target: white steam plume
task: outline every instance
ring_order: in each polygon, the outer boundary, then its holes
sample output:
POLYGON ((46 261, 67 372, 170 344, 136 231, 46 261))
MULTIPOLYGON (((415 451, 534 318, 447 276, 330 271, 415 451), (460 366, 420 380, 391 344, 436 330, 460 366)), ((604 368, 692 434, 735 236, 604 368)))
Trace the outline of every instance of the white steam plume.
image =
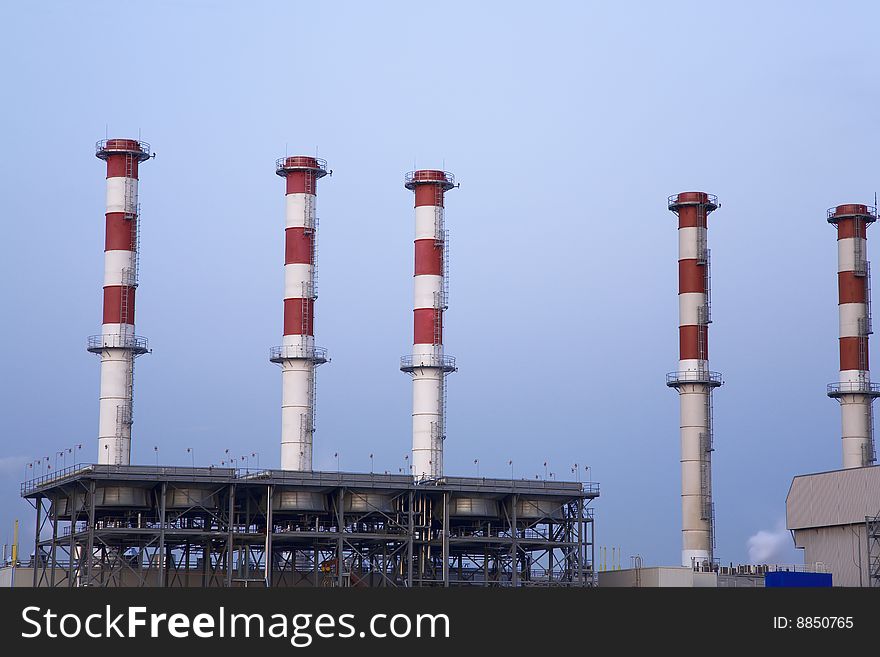
POLYGON ((783 520, 779 520, 774 530, 760 530, 747 540, 748 559, 750 563, 759 564, 784 563, 789 561, 793 549, 792 540, 783 520))

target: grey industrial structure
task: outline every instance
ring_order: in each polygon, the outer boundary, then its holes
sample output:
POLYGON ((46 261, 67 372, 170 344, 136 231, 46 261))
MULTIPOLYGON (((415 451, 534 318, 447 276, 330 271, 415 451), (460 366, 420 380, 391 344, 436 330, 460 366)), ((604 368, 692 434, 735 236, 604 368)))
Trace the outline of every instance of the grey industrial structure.
POLYGON ((216 587, 245 586, 297 587, 302 586, 416 587, 429 586, 592 586, 594 533, 591 501, 599 495, 598 485, 572 482, 447 477, 419 484, 409 475, 397 475, 141 466, 83 465, 22 484, 22 496, 33 505, 36 515, 35 549, 28 585, 43 587, 103 586, 216 587))
MULTIPOLYGON (((326 354, 314 346, 315 182, 327 171, 323 161, 305 155, 283 158, 276 169, 286 177, 284 346, 272 350, 272 361, 286 361, 281 470, 130 465, 134 356, 147 351, 146 341, 134 334, 134 296, 138 259, 138 163, 150 159, 149 145, 136 140, 115 139, 98 142, 97 156, 107 162, 107 189, 103 333, 89 340, 89 350, 102 355, 101 413, 98 464, 73 466, 24 483, 20 492, 36 511, 33 558, 0 570, 0 585, 51 587, 233 587, 595 586, 593 500, 600 495, 596 483, 449 477, 442 470, 442 442, 445 435, 445 374, 456 366, 443 352, 442 330, 447 271, 443 193, 455 185, 452 175, 436 169, 408 173, 406 186, 415 192, 414 354, 404 357, 403 369, 414 376, 412 472, 400 475, 310 471, 315 393, 314 367, 326 354)), ((880 469, 874 463, 872 401, 880 392, 870 380, 867 355, 871 323, 867 227, 877 219, 876 208, 849 204, 830 209, 828 219, 838 230, 841 365, 839 382, 828 386, 829 395, 841 401, 845 470, 795 477, 787 501, 787 525, 810 567, 832 573, 836 586, 880 586, 880 469)), ((712 392, 722 378, 707 368, 710 288, 707 216, 719 206, 713 195, 687 191, 669 198, 669 207, 679 216, 680 349, 678 370, 666 376, 681 398, 683 568, 635 568, 601 573, 602 586, 761 586, 765 567, 721 567, 715 558, 714 506, 711 487, 712 392)))
POLYGON ((880 487, 880 465, 796 476, 793 480, 786 501, 787 528, 791 531, 796 547, 804 550, 805 562, 822 564, 827 571, 832 573, 835 586, 880 586, 880 487))
MULTIPOLYGON (((702 563, 691 567, 663 566, 643 567, 636 564, 632 568, 604 571, 598 573, 598 586, 605 588, 757 588, 764 587, 764 577, 766 573, 776 570, 778 566, 756 565, 742 565, 720 566, 716 564, 702 563)), ((793 566, 778 567, 782 570, 796 570, 793 566)))
POLYGON ((873 400, 880 395, 880 386, 872 382, 868 365, 869 340, 872 333, 871 298, 871 270, 867 247, 868 228, 878 219, 876 207, 859 204, 844 204, 829 209, 826 214, 827 221, 835 227, 838 254, 839 328, 840 373, 838 382, 827 385, 827 394, 841 403, 841 421, 842 469, 797 476, 793 479, 786 501, 786 525, 791 532, 796 547, 804 550, 805 563, 822 563, 838 586, 880 586, 880 467, 875 465, 873 400))

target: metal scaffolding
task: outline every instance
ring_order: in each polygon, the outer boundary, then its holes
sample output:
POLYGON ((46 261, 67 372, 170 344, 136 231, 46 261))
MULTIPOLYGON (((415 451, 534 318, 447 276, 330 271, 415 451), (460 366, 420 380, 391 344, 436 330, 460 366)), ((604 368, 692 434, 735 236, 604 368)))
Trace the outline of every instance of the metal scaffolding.
POLYGON ((880 587, 880 515, 871 517, 867 515, 866 519, 867 559, 868 569, 868 587, 880 587))
POLYGON ((106 587, 259 587, 593 586, 594 517, 590 504, 599 494, 598 485, 569 482, 447 477, 419 484, 402 475, 99 465, 80 465, 22 484, 22 495, 35 507, 36 521, 33 585, 41 587, 101 586, 106 587))

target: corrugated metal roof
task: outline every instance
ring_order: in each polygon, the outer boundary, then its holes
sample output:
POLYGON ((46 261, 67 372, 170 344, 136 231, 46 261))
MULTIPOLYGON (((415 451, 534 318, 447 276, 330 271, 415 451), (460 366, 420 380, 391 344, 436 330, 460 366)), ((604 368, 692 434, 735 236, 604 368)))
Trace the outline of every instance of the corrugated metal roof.
POLYGON ((867 515, 880 515, 880 466, 871 466, 798 476, 793 479, 786 501, 787 529, 793 529, 863 523, 867 515))

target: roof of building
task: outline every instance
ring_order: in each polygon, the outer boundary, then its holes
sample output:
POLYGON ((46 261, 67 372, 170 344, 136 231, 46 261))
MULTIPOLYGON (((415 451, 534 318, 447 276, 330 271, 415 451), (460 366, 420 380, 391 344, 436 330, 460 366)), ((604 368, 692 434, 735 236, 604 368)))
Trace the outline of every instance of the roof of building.
POLYGON ((786 525, 789 530, 864 523, 867 516, 877 516, 880 512, 880 465, 795 476, 786 499, 786 525))

